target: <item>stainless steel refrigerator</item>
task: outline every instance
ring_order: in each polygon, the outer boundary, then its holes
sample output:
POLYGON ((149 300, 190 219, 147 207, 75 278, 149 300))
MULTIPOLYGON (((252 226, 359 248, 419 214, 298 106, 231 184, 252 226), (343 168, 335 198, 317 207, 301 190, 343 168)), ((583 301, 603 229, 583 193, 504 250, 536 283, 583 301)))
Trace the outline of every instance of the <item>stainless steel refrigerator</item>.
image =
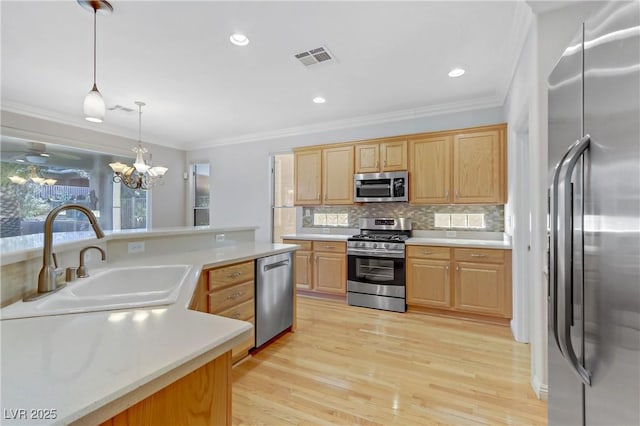
POLYGON ((549 286, 548 405, 550 425, 640 425, 640 2, 608 2, 585 22, 548 79, 549 101, 549 286))

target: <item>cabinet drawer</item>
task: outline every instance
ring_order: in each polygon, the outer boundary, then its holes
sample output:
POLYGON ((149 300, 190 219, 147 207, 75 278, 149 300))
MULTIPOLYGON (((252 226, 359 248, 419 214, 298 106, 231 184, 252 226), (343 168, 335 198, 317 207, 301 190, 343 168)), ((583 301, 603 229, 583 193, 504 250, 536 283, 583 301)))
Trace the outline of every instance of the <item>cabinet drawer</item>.
POLYGON ((254 295, 254 281, 248 281, 248 282, 221 289, 209 295, 210 312, 216 314, 229 308, 237 305, 250 299, 253 299, 254 295))
POLYGON ((450 260, 450 249, 445 247, 423 246, 413 246, 409 245, 407 248, 407 257, 418 258, 438 259, 443 260, 450 260))
POLYGON ((247 321, 254 317, 254 302, 253 297, 252 299, 242 303, 238 305, 227 309, 223 311, 218 312, 217 315, 240 320, 247 321))
POLYGON ((254 279, 254 262, 252 261, 242 263, 211 270, 209 273, 209 290, 212 291, 229 285, 247 282, 254 279))
POLYGON ((498 249, 486 249, 456 248, 454 251, 455 260, 457 261, 478 262, 503 263, 505 258, 504 250, 498 249))
POLYGON ((346 242, 322 241, 313 241, 313 247, 314 251, 332 252, 337 253, 346 253, 346 242))
POLYGON ((302 247, 298 250, 303 251, 311 251, 312 249, 312 243, 311 241, 293 240, 286 240, 287 239, 283 240, 284 245, 285 244, 296 244, 302 247))

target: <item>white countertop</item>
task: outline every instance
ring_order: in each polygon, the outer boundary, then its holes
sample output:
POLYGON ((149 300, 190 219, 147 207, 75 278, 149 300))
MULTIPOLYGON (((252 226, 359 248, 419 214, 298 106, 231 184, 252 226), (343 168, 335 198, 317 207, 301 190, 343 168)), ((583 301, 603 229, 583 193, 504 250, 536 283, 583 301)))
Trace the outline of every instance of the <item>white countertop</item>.
POLYGON ((127 407, 118 407, 119 399, 133 392, 150 392, 164 380, 167 384, 214 359, 248 337, 252 327, 250 323, 187 310, 202 268, 209 268, 294 250, 296 245, 245 243, 234 246, 150 257, 114 263, 108 266, 181 264, 192 264, 190 275, 183 285, 177 303, 167 306, 8 320, 0 321, 2 349, 2 424, 66 424, 82 419, 93 424, 106 415, 110 417, 127 407), (56 420, 30 419, 31 409, 56 410, 56 420), (12 420, 10 414, 25 409, 27 417, 12 420))
MULTIPOLYGON (((96 239, 94 231, 62 232, 53 233, 53 244, 56 250, 81 248, 89 244, 106 242, 112 240, 129 239, 141 236, 151 238, 208 233, 220 233, 236 231, 255 231, 258 227, 215 228, 207 226, 195 227, 185 226, 164 228, 123 230, 119 231, 104 231, 105 237, 101 239, 96 239)), ((1 265, 3 265, 41 256, 44 238, 44 233, 3 238, 0 240, 1 265)))
POLYGON ((327 241, 345 241, 353 235, 328 234, 315 234, 311 233, 307 234, 300 233, 298 234, 290 234, 281 236, 283 239, 296 240, 304 240, 327 241))
POLYGON ((419 237, 411 237, 404 242, 408 245, 425 245, 438 246, 459 247, 482 248, 507 249, 511 249, 512 245, 510 240, 471 239, 455 238, 441 238, 419 237))

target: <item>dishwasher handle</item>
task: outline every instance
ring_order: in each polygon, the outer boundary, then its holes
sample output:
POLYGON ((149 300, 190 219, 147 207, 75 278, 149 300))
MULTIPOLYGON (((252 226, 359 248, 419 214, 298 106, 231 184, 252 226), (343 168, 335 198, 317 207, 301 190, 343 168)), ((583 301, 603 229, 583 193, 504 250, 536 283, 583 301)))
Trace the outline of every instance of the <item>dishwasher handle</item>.
POLYGON ((265 264, 263 268, 264 272, 266 272, 276 268, 289 265, 289 259, 286 259, 281 261, 266 265, 265 264))

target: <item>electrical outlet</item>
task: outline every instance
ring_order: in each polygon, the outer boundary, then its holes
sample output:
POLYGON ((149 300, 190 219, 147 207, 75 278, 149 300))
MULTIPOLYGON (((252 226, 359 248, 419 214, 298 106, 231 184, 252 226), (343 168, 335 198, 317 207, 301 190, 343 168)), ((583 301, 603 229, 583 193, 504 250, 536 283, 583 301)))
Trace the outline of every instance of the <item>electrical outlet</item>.
POLYGON ((456 237, 457 233, 456 231, 446 231, 446 237, 456 237))
POLYGON ((322 228, 323 233, 328 234, 330 233, 330 229, 328 228, 322 228))
POLYGON ((225 234, 216 234, 215 237, 216 242, 221 242, 225 240, 225 234))
POLYGON ((145 242, 143 241, 140 241, 136 242, 132 242, 128 243, 128 253, 140 253, 145 251, 145 242))

